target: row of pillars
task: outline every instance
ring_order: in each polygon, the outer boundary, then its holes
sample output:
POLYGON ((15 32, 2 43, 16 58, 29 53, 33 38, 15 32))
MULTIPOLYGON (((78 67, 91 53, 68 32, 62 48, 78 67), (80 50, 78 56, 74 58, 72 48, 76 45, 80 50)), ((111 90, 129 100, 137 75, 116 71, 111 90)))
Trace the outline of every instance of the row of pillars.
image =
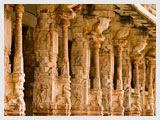
MULTIPOLYGON (((22 42, 22 16, 24 11, 24 7, 21 5, 15 5, 15 8, 14 8, 16 16, 15 33, 15 50, 13 66, 13 80, 15 84, 15 96, 18 97, 18 101, 21 106, 18 110, 17 113, 8 113, 8 115, 25 115, 25 105, 23 97, 24 96, 23 89, 23 84, 25 80, 24 78, 23 61, 22 42)), ((62 77, 67 77, 69 83, 66 84, 70 84, 69 66, 68 51, 68 28, 70 24, 70 19, 74 18, 73 17, 73 16, 70 18, 65 18, 63 17, 61 21, 62 29, 62 62, 65 66, 65 70, 64 70, 61 69, 62 77), (64 73, 63 75, 64 72, 65 71, 65 75, 64 73)), ((94 41, 94 66, 95 72, 94 76, 93 89, 97 96, 100 96, 102 97, 100 93, 102 92, 101 90, 101 86, 99 66, 99 54, 100 42, 104 40, 104 38, 96 38, 94 41)), ((120 96, 123 96, 123 89, 122 70, 122 58, 123 46, 126 45, 126 40, 115 40, 115 44, 117 45, 118 49, 117 69, 117 81, 116 90, 119 91, 120 96)), ((139 56, 138 58, 134 60, 134 66, 135 74, 137 75, 134 76, 135 80, 135 93, 137 96, 137 101, 140 101, 140 97, 139 78, 139 56)), ((148 95, 151 101, 153 100, 153 84, 152 86, 153 80, 153 66, 152 62, 150 62, 149 71, 149 86, 148 95)), ((122 109, 120 113, 113 113, 113 115, 117 114, 120 115, 124 115, 124 109, 122 105, 122 109)), ((103 108, 100 104, 100 112, 96 114, 99 115, 103 115, 102 110, 103 112, 103 108)), ((71 115, 69 111, 67 115, 71 115)), ((139 114, 140 116, 140 110, 138 110, 139 114)), ((71 104, 70 102, 67 104, 71 104)), ((92 115, 92 114, 93 113, 89 114, 92 115)), ((122 101, 117 101, 120 102, 122 101)))

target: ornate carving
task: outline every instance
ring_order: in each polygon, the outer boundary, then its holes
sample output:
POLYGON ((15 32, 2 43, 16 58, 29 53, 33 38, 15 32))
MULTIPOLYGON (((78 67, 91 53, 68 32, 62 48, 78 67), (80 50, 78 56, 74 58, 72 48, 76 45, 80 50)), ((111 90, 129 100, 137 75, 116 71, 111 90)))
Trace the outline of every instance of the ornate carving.
POLYGON ((147 44, 144 40, 143 42, 138 42, 133 48, 132 54, 141 54, 141 53, 145 48, 147 44))
POLYGON ((73 19, 76 15, 76 13, 80 11, 81 7, 80 4, 66 4, 64 5, 60 5, 59 10, 57 12, 58 16, 59 16, 63 19, 73 19))
POLYGON ((126 26, 126 27, 121 28, 118 30, 117 31, 114 38, 112 39, 117 40, 126 40, 130 32, 131 27, 130 26, 126 26))
POLYGON ((62 94, 56 96, 56 104, 62 105, 66 104, 70 104, 71 103, 70 100, 70 86, 66 85, 63 85, 62 88, 62 94))
POLYGON ((93 35, 97 35, 102 36, 102 32, 106 30, 107 28, 108 30, 109 24, 111 20, 108 18, 99 17, 99 18, 98 22, 93 25, 92 28, 91 34, 93 35))

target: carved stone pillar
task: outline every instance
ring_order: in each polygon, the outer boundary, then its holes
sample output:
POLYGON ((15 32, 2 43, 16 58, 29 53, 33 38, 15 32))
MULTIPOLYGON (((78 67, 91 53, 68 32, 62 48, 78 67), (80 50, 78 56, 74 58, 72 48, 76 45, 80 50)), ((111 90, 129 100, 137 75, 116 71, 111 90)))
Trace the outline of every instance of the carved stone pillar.
POLYGON ((100 77, 99 64, 99 54, 100 42, 98 41, 97 40, 94 44, 94 69, 95 67, 94 77, 93 88, 99 90, 97 89, 101 89, 100 77))
POLYGON ((61 70, 61 76, 67 78, 69 78, 70 77, 69 72, 69 66, 68 51, 68 28, 70 25, 70 21, 66 19, 62 19, 61 21, 62 31, 62 55, 61 70))
POLYGON ((12 98, 14 87, 14 83, 13 85, 12 79, 11 66, 9 57, 11 53, 11 49, 12 37, 12 23, 10 9, 10 5, 4 5, 4 82, 5 86, 4 101, 4 115, 6 116, 10 115, 11 108, 10 105, 12 98))
POLYGON ((150 57, 148 57, 148 65, 149 73, 148 88, 148 96, 147 101, 146 108, 145 112, 147 116, 153 116, 154 114, 154 102, 153 87, 153 77, 154 79, 153 74, 154 76, 153 70, 155 63, 155 59, 150 57))
POLYGON ((146 67, 146 63, 144 58, 142 65, 143 63, 143 81, 141 83, 141 91, 140 89, 141 93, 140 92, 141 96, 141 106, 142 110, 141 115, 144 115, 145 111, 144 112, 145 108, 145 104, 146 92, 145 88, 146 86, 146 71, 147 73, 146 67))
POLYGON ((71 90, 71 116, 77 116, 75 115, 82 116, 87 115, 88 96, 88 89, 89 77, 90 59, 90 54, 89 41, 84 38, 83 33, 83 27, 85 27, 83 23, 83 15, 77 15, 72 21, 72 27, 71 32, 72 30, 72 39, 73 39, 71 51, 71 90))
POLYGON ((103 42, 105 38, 102 33, 104 30, 108 29, 110 21, 110 18, 100 17, 99 16, 98 21, 94 18, 95 19, 86 19, 86 26, 87 28, 92 26, 92 29, 90 29, 86 30, 85 35, 87 36, 85 36, 88 41, 90 41, 94 42, 93 49, 94 47, 94 52, 93 56, 94 60, 94 74, 93 85, 93 89, 90 89, 89 92, 88 112, 89 117, 90 116, 97 115, 103 115, 102 97, 102 93, 100 77, 100 73, 99 68, 100 70, 99 63, 99 53, 100 43, 102 40, 103 42))
POLYGON ((126 71, 127 69, 126 73, 125 71, 126 75, 125 77, 126 77, 123 83, 124 83, 124 115, 126 116, 130 116, 131 114, 131 83, 132 73, 131 64, 131 60, 130 57, 126 58, 126 64, 125 64, 127 67, 126 71))
POLYGON ((156 115, 156 66, 155 64, 154 72, 153 77, 154 75, 154 80, 153 87, 154 91, 153 89, 154 97, 154 115, 156 115))
POLYGON ((140 99, 140 88, 139 73, 139 63, 142 56, 140 55, 135 55, 133 59, 134 69, 133 82, 134 80, 134 92, 133 96, 134 102, 133 101, 131 108, 132 106, 132 115, 135 116, 140 116, 141 112, 140 99))
POLYGON ((68 116, 72 113, 70 112, 71 106, 71 104, 70 95, 71 97, 70 88, 71 90, 70 86, 70 82, 69 67, 68 49, 68 28, 70 24, 70 21, 67 19, 63 19, 61 20, 62 32, 62 53, 61 70, 61 75, 60 75, 58 83, 60 95, 59 93, 56 97, 56 105, 54 107, 54 111, 53 109, 54 115, 61 115, 68 116), (63 101, 61 100, 64 99, 63 101))
MULTIPOLYGON (((36 27, 35 36, 34 51, 36 56, 36 60, 34 76, 34 80, 33 101, 33 115, 36 116, 44 116, 53 115, 53 108, 55 92, 55 86, 54 81, 57 81, 57 64, 56 66, 58 51, 58 34, 54 11, 52 11, 51 11, 49 6, 43 5, 37 5, 37 14, 38 19, 36 27)), ((56 6, 52 5, 52 6, 52 10, 56 6)))
POLYGON ((102 93, 101 84, 100 78, 99 63, 99 54, 100 42, 104 40, 104 38, 94 38, 94 74, 93 85, 93 89, 91 89, 90 93, 91 95, 89 99, 89 103, 88 114, 89 116, 96 115, 103 115, 102 97, 102 93))
POLYGON ((123 87, 122 72, 122 57, 123 47, 127 44, 127 40, 121 39, 117 40, 114 40, 114 42, 117 47, 117 78, 116 87, 115 94, 117 97, 118 106, 113 108, 112 113, 112 115, 120 115, 120 116, 124 115, 124 108, 123 104, 124 96, 123 98, 124 92, 123 87))
POLYGON ((70 19, 73 19, 75 16, 76 15, 73 9, 71 8, 75 7, 74 4, 70 4, 68 5, 60 5, 60 7, 58 11, 57 10, 57 14, 61 20, 61 22, 60 24, 62 28, 62 51, 61 68, 61 73, 58 81, 55 81, 55 88, 59 88, 53 92, 57 93, 56 94, 55 99, 54 97, 55 102, 53 106, 53 111, 54 115, 60 116, 58 115, 66 116, 70 116, 71 112, 70 113, 71 107, 71 98, 70 100, 71 95, 71 91, 70 85, 71 81, 70 80, 69 67, 68 44, 68 28, 70 25, 70 19))
POLYGON ((22 43, 22 17, 24 10, 24 9, 23 5, 17 4, 19 5, 15 5, 14 9, 16 18, 15 29, 15 49, 13 65, 13 81, 15 84, 15 88, 13 89, 15 89, 14 93, 13 97, 14 95, 15 104, 15 108, 18 108, 14 110, 13 115, 25 116, 23 115, 25 115, 24 111, 25 113, 25 105, 24 98, 23 100, 24 95, 23 91, 24 89, 23 85, 25 81, 24 76, 25 76, 23 68, 23 60, 22 43), (16 107, 17 106, 19 107, 16 107))
MULTIPOLYGON (((103 41, 102 46, 100 50, 100 71, 101 75, 100 77, 102 85, 101 84, 102 88, 102 104, 104 108, 104 112, 103 110, 104 116, 109 116, 111 115, 112 103, 112 96, 113 84, 114 68, 114 58, 113 45, 110 43, 109 45, 107 40, 107 43, 104 39, 104 43, 103 41)), ((107 36, 107 38, 111 40, 110 33, 108 33, 107 36)))

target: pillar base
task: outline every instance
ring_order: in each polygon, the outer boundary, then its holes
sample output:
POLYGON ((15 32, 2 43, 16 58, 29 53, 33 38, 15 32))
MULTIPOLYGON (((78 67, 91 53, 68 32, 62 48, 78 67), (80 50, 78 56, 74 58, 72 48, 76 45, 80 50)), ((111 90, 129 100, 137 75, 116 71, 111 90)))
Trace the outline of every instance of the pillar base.
POLYGON ((113 95, 117 97, 118 98, 114 101, 118 103, 117 107, 116 105, 115 107, 113 103, 112 105, 112 110, 111 115, 114 116, 124 116, 124 112, 123 101, 123 95, 124 91, 122 90, 115 90, 113 93, 113 95))
POLYGON ((82 107, 81 105, 79 106, 75 106, 73 107, 72 105, 71 112, 71 116, 87 116, 88 112, 87 114, 87 107, 82 107))
POLYGON ((154 110, 150 109, 145 109, 143 112, 143 116, 154 116, 154 110))
POLYGON ((89 94, 89 99, 88 112, 88 116, 103 116, 103 107, 101 101, 102 103, 102 93, 101 89, 92 89, 89 94))
POLYGON ((141 112, 140 114, 140 111, 132 111, 131 114, 131 116, 140 116, 141 112))
POLYGON ((4 111, 4 115, 7 116, 25 116, 25 113, 23 112, 12 111, 6 110, 8 111, 4 111))
POLYGON ((97 107, 91 107, 93 108, 89 108, 88 113, 87 115, 90 116, 103 116, 103 112, 100 107, 98 108, 99 107, 95 108, 97 107))
POLYGON ((70 116, 71 114, 70 110, 71 106, 69 104, 59 105, 56 104, 52 106, 52 112, 53 116, 70 116))
POLYGON ((33 116, 48 116, 52 115, 52 111, 50 105, 51 107, 51 104, 47 102, 34 102, 32 103, 33 109, 33 116))
POLYGON ((107 111, 104 110, 103 112, 103 116, 111 116, 111 112, 107 111))
POLYGON ((130 110, 126 110, 124 113, 124 116, 131 116, 131 111, 130 110))
POLYGON ((114 109, 113 110, 111 114, 113 115, 111 116, 124 116, 124 111, 123 106, 122 108, 118 108, 114 109))

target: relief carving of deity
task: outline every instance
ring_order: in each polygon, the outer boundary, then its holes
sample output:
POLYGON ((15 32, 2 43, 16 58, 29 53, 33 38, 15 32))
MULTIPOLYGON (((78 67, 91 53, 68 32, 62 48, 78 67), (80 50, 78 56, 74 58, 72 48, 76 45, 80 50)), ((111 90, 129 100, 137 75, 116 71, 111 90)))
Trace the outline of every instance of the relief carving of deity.
POLYGON ((74 105, 81 105, 82 101, 82 97, 81 93, 77 93, 79 92, 77 91, 73 93, 74 99, 74 105))
POLYGON ((38 97, 37 101, 39 102, 43 102, 47 100, 48 94, 49 85, 48 84, 44 84, 40 83, 41 84, 37 85, 37 97, 38 97))
POLYGON ((62 88, 62 94, 57 95, 56 98, 56 103, 61 105, 66 104, 70 104, 71 103, 70 100, 70 87, 67 85, 63 85, 62 88))
POLYGON ((82 66, 83 64, 83 55, 79 52, 81 51, 77 51, 76 53, 75 51, 75 66, 82 66))

